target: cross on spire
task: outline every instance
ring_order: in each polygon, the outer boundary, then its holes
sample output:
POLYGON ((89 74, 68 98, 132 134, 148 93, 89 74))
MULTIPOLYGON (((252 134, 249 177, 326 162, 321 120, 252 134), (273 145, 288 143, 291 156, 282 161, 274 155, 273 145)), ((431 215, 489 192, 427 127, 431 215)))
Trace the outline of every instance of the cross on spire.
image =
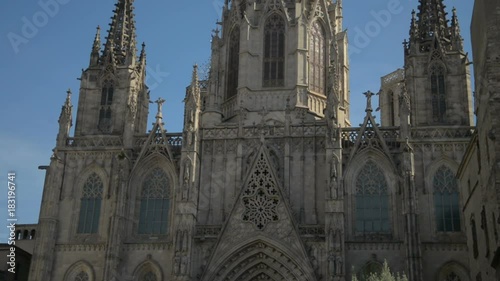
POLYGON ((368 91, 363 94, 366 96, 367 100, 367 106, 365 112, 371 112, 373 111, 372 106, 372 96, 376 95, 370 91, 368 91))
POLYGON ((165 102, 165 100, 161 97, 157 99, 154 103, 156 103, 158 107, 158 111, 156 117, 157 121, 160 121, 162 118, 162 107, 165 102))

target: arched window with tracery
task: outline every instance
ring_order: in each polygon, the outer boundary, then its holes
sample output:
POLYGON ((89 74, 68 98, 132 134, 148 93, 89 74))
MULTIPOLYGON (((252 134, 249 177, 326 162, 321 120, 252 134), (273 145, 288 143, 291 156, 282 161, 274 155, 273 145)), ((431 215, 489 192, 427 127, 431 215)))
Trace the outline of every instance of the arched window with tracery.
POLYGON ((326 58, 325 39, 324 31, 322 25, 316 20, 311 27, 309 45, 309 89, 314 92, 325 95, 326 58))
POLYGON ((240 30, 239 26, 235 26, 232 30, 229 37, 229 55, 228 60, 227 83, 227 98, 231 98, 237 94, 238 83, 239 67, 240 40, 240 30))
POLYGON ((394 97, 394 93, 391 89, 391 91, 389 91, 387 95, 388 99, 388 104, 389 120, 389 124, 390 126, 394 126, 396 125, 395 118, 395 108, 394 97))
POLYGON ((92 173, 87 179, 83 187, 80 208, 80 213, 77 233, 87 233, 85 234, 97 233, 99 224, 100 214, 103 192, 103 184, 102 180, 96 173, 92 173))
POLYGON ((454 272, 450 272, 446 277, 447 278, 443 281, 461 281, 461 278, 454 272))
POLYGON ((266 87, 275 87, 284 86, 285 45, 285 21, 282 16, 274 12, 266 21, 264 28, 264 41, 263 86, 266 87))
POLYGON ((113 82, 110 80, 104 80, 101 95, 101 99, 99 115, 99 128, 101 131, 108 132, 111 126, 111 119, 112 113, 111 106, 113 102, 114 88, 113 82))
POLYGON ((355 223, 355 228, 357 233, 386 233, 390 232, 389 210, 389 197, 387 181, 382 171, 373 160, 368 160, 361 170, 356 180, 355 201, 356 208, 355 223))
POLYGON ((89 276, 86 272, 82 271, 78 274, 77 274, 74 280, 75 281, 89 281, 89 276))
POLYGON ((434 199, 437 231, 442 232, 459 232, 461 228, 460 219, 458 184, 454 174, 448 167, 442 165, 436 172, 433 179, 434 199))
POLYGON ((167 174, 160 168, 155 168, 149 173, 148 173, 143 182, 141 193, 139 224, 139 228, 138 230, 139 234, 167 234, 168 214, 170 202, 170 183, 167 174))
POLYGON ((432 105, 432 109, 433 121, 436 123, 442 123, 446 121, 446 108, 447 110, 446 101, 445 76, 445 70, 442 66, 438 64, 434 64, 431 68, 431 89, 432 105))

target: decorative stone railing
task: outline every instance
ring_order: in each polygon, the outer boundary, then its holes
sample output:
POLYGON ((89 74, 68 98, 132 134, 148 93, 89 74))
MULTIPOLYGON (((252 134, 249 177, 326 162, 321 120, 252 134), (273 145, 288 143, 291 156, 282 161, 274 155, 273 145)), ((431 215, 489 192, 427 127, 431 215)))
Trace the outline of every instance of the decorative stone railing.
POLYGON ((299 232, 301 236, 305 238, 309 237, 313 238, 318 237, 325 237, 325 226, 323 225, 302 225, 300 226, 299 227, 299 232))
MULTIPOLYGON (((182 133, 166 133, 167 141, 171 147, 177 148, 181 148, 182 146, 182 133)), ((135 146, 142 147, 147 141, 149 137, 148 135, 142 137, 136 138, 135 145, 135 146)), ((162 134, 158 133, 156 133, 155 139, 155 143, 165 143, 163 139, 163 138, 162 134)))
POLYGON ((326 107, 326 97, 322 97, 314 94, 309 93, 308 96, 308 106, 309 110, 313 112, 318 116, 323 117, 324 115, 324 110, 326 107))
POLYGON ((400 82, 404 80, 405 73, 403 69, 399 69, 381 78, 382 82, 382 85, 385 86, 385 85, 395 83, 400 82))
POLYGON ((67 147, 76 148, 84 148, 107 147, 122 147, 123 143, 120 136, 111 136, 93 135, 95 136, 90 136, 70 138, 67 139, 66 144, 67 147))
POLYGON ((213 239, 217 238, 220 233, 222 229, 222 227, 218 225, 204 225, 202 226, 196 226, 195 234, 195 238, 202 239, 213 239))
MULTIPOLYGON (((386 142, 389 147, 396 146, 400 136, 399 128, 395 127, 379 127, 378 129, 382 137, 386 142)), ((341 132, 341 136, 342 144, 344 148, 348 148, 354 145, 359 137, 359 135, 361 128, 343 128, 341 132)), ((365 137, 376 137, 373 135, 374 130, 366 130, 365 133, 365 137)))
POLYGON ((437 140, 458 139, 467 139, 471 138, 474 132, 475 127, 463 126, 444 126, 440 127, 427 127, 411 128, 411 136, 412 140, 433 141, 437 140))

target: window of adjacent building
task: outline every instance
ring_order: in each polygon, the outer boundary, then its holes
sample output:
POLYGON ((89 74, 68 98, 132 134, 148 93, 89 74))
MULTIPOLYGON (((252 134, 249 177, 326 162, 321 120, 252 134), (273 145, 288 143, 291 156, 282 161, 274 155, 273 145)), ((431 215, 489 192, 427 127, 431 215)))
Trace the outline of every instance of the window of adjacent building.
POLYGON ((266 21, 264 29, 264 53, 263 76, 263 87, 273 87, 284 86, 284 76, 285 54, 285 20, 278 14, 272 14, 266 21))
POLYGON ((445 79, 445 72, 442 66, 435 65, 431 69, 431 85, 432 107, 433 121, 437 123, 441 123, 445 122, 446 112, 446 102, 445 79))
POLYGON ((315 21, 311 28, 309 44, 309 89, 314 92, 325 95, 325 88, 326 62, 325 37, 324 33, 323 28, 319 22, 315 21))
POLYGON ((168 213, 170 201, 170 189, 168 176, 161 168, 155 168, 146 176, 142 187, 140 207, 139 228, 138 230, 139 234, 167 234, 168 217, 168 213))
POLYGON ((85 234, 97 233, 98 229, 99 222, 100 216, 101 204, 103 193, 103 183, 100 177, 96 173, 92 173, 87 179, 83 187, 80 208, 80 213, 77 233, 87 233, 85 234))
POLYGON ((389 203, 388 186, 384 174, 374 161, 368 160, 358 175, 356 182, 356 193, 355 197, 356 205, 356 220, 355 224, 356 232, 363 233, 386 233, 390 231, 389 212, 389 203))
POLYGON ((151 271, 144 274, 144 276, 139 280, 144 281, 157 281, 157 279, 156 275, 152 272, 151 271))
POLYGON ((485 237, 485 244, 486 250, 485 248, 486 256, 487 257, 489 257, 490 251, 489 251, 490 249, 488 224, 485 206, 482 207, 481 218, 481 229, 483 230, 485 237))
POLYGON ((472 239, 473 245, 473 250, 474 258, 477 259, 479 254, 478 248, 477 233, 476 225, 475 221, 474 216, 471 216, 470 224, 471 228, 472 239))
POLYGON ((89 277, 87 273, 83 271, 82 271, 75 277, 74 281, 89 281, 89 277))
POLYGON ((114 90, 113 83, 109 80, 105 80, 103 84, 101 95, 101 99, 99 115, 99 125, 100 129, 104 131, 108 131, 111 124, 111 107, 113 100, 114 90))
POLYGON ((239 67, 240 40, 240 30, 239 26, 235 26, 232 30, 230 34, 229 41, 229 55, 228 60, 227 83, 227 98, 231 98, 237 94, 238 83, 239 67))
POLYGON ((450 169, 443 165, 438 169, 433 178, 434 198, 437 231, 442 232, 459 232, 461 228, 460 225, 460 212, 459 201, 458 184, 454 174, 450 169))
POLYGON ((395 126, 395 108, 394 97, 394 93, 393 91, 389 91, 388 94, 388 101, 389 121, 391 126, 395 126))

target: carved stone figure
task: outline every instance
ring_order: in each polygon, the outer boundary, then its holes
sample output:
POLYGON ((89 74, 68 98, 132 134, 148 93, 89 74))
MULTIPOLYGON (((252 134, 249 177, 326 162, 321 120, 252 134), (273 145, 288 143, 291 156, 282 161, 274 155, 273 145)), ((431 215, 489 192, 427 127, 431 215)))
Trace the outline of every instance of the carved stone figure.
POLYGON ((333 155, 331 162, 330 160, 330 195, 331 199, 337 199, 338 197, 338 179, 337 181, 338 173, 338 160, 335 155, 334 157, 333 155))

